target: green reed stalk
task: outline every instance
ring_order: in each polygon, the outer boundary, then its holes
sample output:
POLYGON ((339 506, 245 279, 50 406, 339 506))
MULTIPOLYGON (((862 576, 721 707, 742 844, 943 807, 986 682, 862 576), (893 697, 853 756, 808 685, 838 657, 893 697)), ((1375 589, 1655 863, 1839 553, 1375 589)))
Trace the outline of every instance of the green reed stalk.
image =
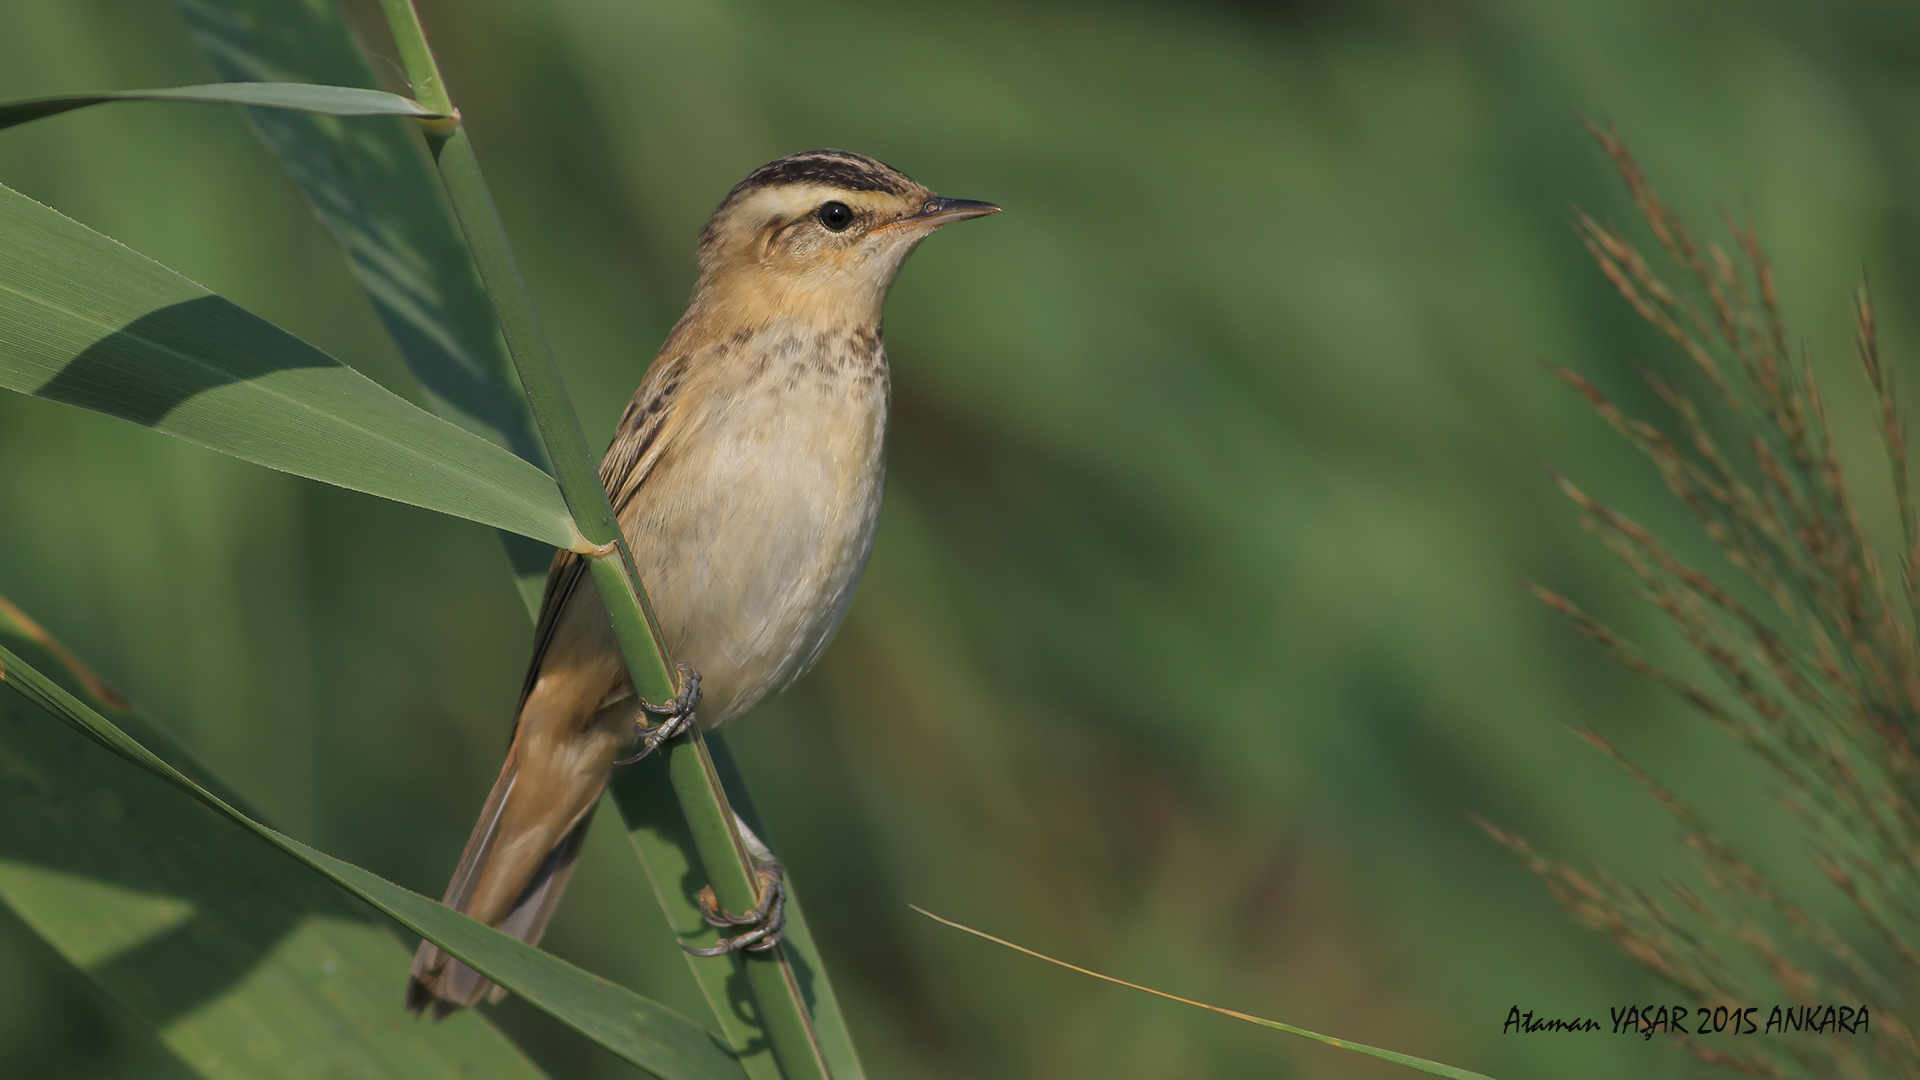
MULTIPOLYGON (((453 208, 494 311, 563 494, 584 541, 580 548, 614 546, 606 558, 589 555, 591 576, 606 609, 636 692, 651 701, 666 701, 676 694, 673 664, 521 274, 469 140, 450 99, 411 0, 381 0, 416 100, 451 119, 422 123, 453 208)), ((746 911, 757 904, 758 883, 704 742, 697 732, 673 740, 664 750, 674 791, 717 899, 725 910, 746 911)), ((748 983, 783 1073, 790 1080, 828 1080, 829 1074, 797 980, 781 949, 770 955, 745 958, 748 983)))

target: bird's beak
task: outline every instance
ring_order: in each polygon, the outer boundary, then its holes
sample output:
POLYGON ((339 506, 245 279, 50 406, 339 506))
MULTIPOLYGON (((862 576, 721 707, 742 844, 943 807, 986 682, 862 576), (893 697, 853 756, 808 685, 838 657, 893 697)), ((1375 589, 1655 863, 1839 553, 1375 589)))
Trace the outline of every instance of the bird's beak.
POLYGON ((994 204, 982 201, 937 197, 933 197, 918 212, 900 220, 897 224, 922 228, 930 230, 951 222, 999 213, 1002 208, 994 204))

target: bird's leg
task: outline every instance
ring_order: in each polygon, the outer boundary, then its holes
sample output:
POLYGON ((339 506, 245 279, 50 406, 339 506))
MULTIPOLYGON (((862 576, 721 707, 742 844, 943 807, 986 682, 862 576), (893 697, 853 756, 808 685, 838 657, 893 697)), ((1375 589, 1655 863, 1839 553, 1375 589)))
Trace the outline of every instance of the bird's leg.
POLYGON ((722 910, 710 885, 703 888, 697 898, 704 919, 708 924, 723 929, 750 927, 745 933, 722 939, 713 947, 697 948, 681 944, 684 951, 697 956, 720 956, 740 951, 763 952, 777 947, 783 938, 785 923, 784 867, 768 848, 736 814, 735 821, 754 869, 759 898, 755 907, 746 913, 735 915, 722 910))
POLYGON ((691 725, 701 698, 701 676, 693 666, 684 660, 675 663, 679 679, 677 696, 662 704, 656 705, 641 698, 635 717, 635 729, 643 748, 633 756, 615 761, 616 765, 632 764, 646 757, 669 740, 687 731, 691 725), (648 714, 663 717, 658 724, 647 724, 648 714))

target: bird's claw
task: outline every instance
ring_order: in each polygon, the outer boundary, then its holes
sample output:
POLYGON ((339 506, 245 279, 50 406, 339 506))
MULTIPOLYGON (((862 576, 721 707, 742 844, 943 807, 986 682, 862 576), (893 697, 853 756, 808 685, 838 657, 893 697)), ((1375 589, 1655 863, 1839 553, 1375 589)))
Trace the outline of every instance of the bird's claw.
POLYGON ((686 661, 678 661, 676 665, 679 689, 675 697, 660 705, 649 703, 643 698, 639 699, 639 710, 635 715, 635 729, 643 747, 635 755, 615 761, 616 766, 631 764, 646 757, 668 741, 684 733, 690 728, 701 699, 701 677, 698 671, 686 661), (648 725, 646 721, 649 714, 662 717, 660 723, 648 725))
POLYGON ((681 943, 685 951, 695 956, 714 957, 741 951, 764 952, 776 947, 782 942, 785 926, 784 870, 778 862, 757 868, 756 875, 760 898, 754 909, 736 916, 721 909, 711 887, 703 887, 697 899, 704 920, 710 925, 723 929, 751 927, 748 931, 732 937, 724 937, 714 946, 701 949, 681 943))

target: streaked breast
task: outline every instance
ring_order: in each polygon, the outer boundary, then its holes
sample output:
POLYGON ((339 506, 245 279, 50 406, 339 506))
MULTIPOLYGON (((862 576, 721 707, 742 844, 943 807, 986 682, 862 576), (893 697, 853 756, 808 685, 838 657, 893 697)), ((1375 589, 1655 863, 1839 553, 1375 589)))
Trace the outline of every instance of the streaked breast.
POLYGON ((717 727, 789 683, 819 656, 844 615, 872 545, 882 492, 882 446, 890 387, 884 354, 877 332, 823 332, 776 326, 733 344, 728 355, 690 364, 672 441, 630 508, 626 527, 673 654, 698 666, 703 676, 702 726, 717 727))

